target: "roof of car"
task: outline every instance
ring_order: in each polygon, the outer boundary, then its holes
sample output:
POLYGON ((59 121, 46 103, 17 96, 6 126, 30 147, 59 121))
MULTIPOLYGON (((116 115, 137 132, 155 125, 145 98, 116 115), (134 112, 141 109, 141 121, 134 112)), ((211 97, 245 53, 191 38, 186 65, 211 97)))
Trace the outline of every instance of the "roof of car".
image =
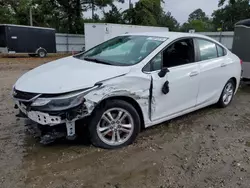
POLYGON ((170 39, 175 39, 185 37, 196 37, 207 38, 212 39, 204 35, 192 33, 188 33, 176 32, 145 32, 143 33, 128 33, 124 35, 137 35, 144 36, 161 37, 166 37, 170 39))

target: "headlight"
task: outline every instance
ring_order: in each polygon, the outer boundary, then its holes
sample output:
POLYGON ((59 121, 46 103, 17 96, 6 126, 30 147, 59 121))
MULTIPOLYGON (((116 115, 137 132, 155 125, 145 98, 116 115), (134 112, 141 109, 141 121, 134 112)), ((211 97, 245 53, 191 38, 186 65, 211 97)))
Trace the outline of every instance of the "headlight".
POLYGON ((51 101, 51 99, 43 98, 39 98, 37 99, 33 102, 31 106, 43 106, 47 104, 51 101))
POLYGON ((82 93, 78 94, 72 93, 71 94, 63 95, 58 97, 50 98, 39 98, 34 101, 31 105, 33 107, 38 108, 42 110, 49 111, 59 111, 69 109, 77 106, 84 102, 84 94, 82 93))

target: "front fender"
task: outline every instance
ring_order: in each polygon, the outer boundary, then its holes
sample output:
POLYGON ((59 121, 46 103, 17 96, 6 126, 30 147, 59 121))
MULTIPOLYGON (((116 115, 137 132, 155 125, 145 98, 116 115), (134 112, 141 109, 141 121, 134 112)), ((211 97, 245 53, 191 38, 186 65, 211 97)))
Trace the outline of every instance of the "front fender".
POLYGON ((145 125, 150 121, 149 117, 150 97, 150 91, 151 77, 147 75, 144 76, 146 77, 130 76, 125 76, 113 79, 113 80, 106 81, 102 83, 102 85, 90 92, 85 96, 86 101, 85 103, 87 108, 90 114, 93 110, 94 110, 94 108, 104 100, 115 97, 127 97, 131 98, 137 102, 140 107, 143 114, 144 121, 145 125))

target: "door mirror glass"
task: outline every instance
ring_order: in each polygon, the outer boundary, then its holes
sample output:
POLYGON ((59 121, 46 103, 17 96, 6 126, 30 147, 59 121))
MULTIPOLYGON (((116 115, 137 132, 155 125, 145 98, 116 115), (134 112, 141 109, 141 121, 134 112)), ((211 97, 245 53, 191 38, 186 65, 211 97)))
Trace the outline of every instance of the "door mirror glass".
POLYGON ((170 71, 169 70, 167 67, 163 67, 159 73, 158 74, 160 78, 161 78, 165 77, 166 73, 170 71))

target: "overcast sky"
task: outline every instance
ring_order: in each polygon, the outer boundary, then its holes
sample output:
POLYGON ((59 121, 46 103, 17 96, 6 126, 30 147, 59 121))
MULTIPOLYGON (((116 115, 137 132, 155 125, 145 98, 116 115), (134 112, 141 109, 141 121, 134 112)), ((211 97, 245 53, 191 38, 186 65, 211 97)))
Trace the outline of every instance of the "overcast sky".
POLYGON ((210 17, 214 10, 218 9, 218 1, 220 0, 165 0, 164 9, 166 11, 170 11, 174 17, 178 20, 178 22, 182 23, 186 22, 190 13, 199 8, 200 8, 210 17))
MULTIPOLYGON (((186 22, 190 13, 199 8, 200 8, 210 17, 214 10, 218 9, 218 1, 220 0, 163 0, 165 1, 164 5, 164 9, 166 12, 169 11, 171 12, 173 16, 177 19, 178 22, 182 23, 186 22)), ((128 1, 129 3, 129 0, 125 0, 125 3, 123 4, 117 4, 118 7, 123 9, 124 10, 128 8, 129 6, 128 1)), ((84 14, 85 17, 89 17, 91 16, 91 12, 90 11, 84 14)), ((137 2, 139 0, 132 0, 133 3, 137 2)))

